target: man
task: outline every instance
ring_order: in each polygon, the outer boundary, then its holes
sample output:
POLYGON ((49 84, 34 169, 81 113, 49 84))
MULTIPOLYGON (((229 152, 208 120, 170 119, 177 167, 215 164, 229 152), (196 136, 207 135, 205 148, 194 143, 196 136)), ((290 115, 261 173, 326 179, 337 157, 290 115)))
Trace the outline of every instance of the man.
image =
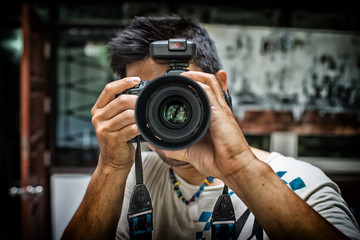
POLYGON ((174 151, 165 150, 149 145, 153 152, 143 152, 144 182, 149 191, 153 207, 153 239, 210 239, 211 234, 209 222, 217 199, 222 193, 224 184, 230 188, 229 192, 235 211, 235 238, 242 239, 260 238, 281 239, 343 239, 347 238, 360 239, 359 229, 345 202, 340 195, 338 187, 318 169, 306 163, 274 153, 270 153, 249 147, 224 97, 222 90, 228 91, 226 72, 222 70, 215 48, 206 31, 200 24, 187 21, 177 15, 165 17, 139 17, 134 19, 128 27, 118 32, 108 45, 112 53, 112 68, 122 79, 107 84, 92 109, 92 119, 100 149, 99 161, 82 202, 63 234, 63 239, 102 239, 129 239, 129 229, 127 217, 131 192, 135 183, 133 166, 135 155, 134 147, 129 141, 140 134, 135 121, 134 112, 137 96, 125 94, 115 97, 120 93, 139 84, 140 80, 150 80, 162 75, 169 68, 167 64, 159 64, 149 57, 149 44, 154 41, 175 38, 185 38, 194 41, 197 46, 197 55, 182 75, 197 81, 205 91, 211 104, 211 119, 207 134, 197 143, 185 149, 174 151))

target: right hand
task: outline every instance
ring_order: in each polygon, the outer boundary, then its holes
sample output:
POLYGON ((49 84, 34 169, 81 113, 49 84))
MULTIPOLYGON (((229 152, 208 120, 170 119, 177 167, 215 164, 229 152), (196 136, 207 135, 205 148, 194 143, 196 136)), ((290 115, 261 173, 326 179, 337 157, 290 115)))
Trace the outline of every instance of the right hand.
POLYGON ((132 165, 134 161, 134 155, 135 151, 133 145, 127 141, 140 134, 135 121, 134 111, 137 98, 137 95, 128 95, 126 94, 115 97, 117 94, 122 92, 139 84, 141 80, 137 77, 127 77, 120 80, 114 81, 107 84, 100 95, 97 101, 91 110, 92 118, 92 123, 94 127, 100 150, 99 163, 104 167, 109 167, 115 170, 129 169, 132 165))

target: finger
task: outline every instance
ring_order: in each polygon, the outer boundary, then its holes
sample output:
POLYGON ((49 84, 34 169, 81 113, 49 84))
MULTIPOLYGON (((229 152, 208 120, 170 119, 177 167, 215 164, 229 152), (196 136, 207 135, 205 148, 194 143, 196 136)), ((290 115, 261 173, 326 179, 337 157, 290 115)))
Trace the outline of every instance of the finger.
POLYGON ((210 86, 205 84, 201 82, 197 82, 202 88, 205 92, 209 100, 211 105, 213 106, 220 107, 219 101, 218 100, 215 94, 210 86))
POLYGON ((135 122, 130 118, 126 118, 122 120, 124 121, 117 121, 113 119, 95 124, 95 131, 98 138, 99 139, 113 139, 120 142, 127 141, 131 140, 131 139, 140 134, 135 122))
POLYGON ((111 102, 101 109, 101 117, 99 117, 103 120, 107 120, 110 119, 123 112, 129 109, 135 109, 136 102, 138 95, 133 95, 125 94, 119 96, 111 101, 111 102))
MULTIPOLYGON (((197 81, 197 82, 202 88, 205 92, 210 102, 211 106, 215 106, 216 108, 214 109, 221 109, 221 111, 225 111, 228 113, 232 112, 231 111, 224 98, 224 96, 221 90, 221 89, 217 91, 214 91, 212 87, 206 84, 201 81, 197 81)), ((196 81, 198 79, 197 77, 196 81)))
POLYGON ((138 129, 136 124, 135 123, 133 124, 128 125, 120 130, 109 133, 111 135, 115 137, 117 141, 122 142, 127 142, 139 135, 140 135, 140 133, 138 129))
POLYGON ((120 93, 134 86, 139 84, 141 80, 140 79, 139 77, 127 77, 120 80, 114 81, 109 83, 105 86, 98 99, 94 106, 95 109, 103 108, 105 106, 111 101, 115 98, 116 94, 120 93))
POLYGON ((112 118, 108 121, 109 127, 108 126, 109 131, 113 132, 117 132, 131 125, 136 124, 136 122, 133 109, 129 109, 124 111, 112 118))
POLYGON ((140 133, 136 124, 130 124, 120 130, 119 131, 118 133, 120 137, 120 140, 125 141, 129 141, 139 135, 140 135, 140 133))
POLYGON ((189 71, 182 74, 184 76, 186 76, 198 82, 198 83, 202 83, 208 85, 211 89, 215 98, 219 104, 222 108, 228 108, 228 104, 226 102, 224 98, 224 94, 218 80, 215 76, 215 75, 202 72, 193 71, 189 71))

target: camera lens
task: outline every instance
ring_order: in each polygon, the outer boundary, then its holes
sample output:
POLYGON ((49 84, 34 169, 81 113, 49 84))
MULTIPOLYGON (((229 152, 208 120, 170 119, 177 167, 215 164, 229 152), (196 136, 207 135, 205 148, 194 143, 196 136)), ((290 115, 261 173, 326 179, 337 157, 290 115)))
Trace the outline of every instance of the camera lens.
POLYGON ((143 138, 148 142, 157 147, 172 150, 185 148, 197 142, 206 132, 208 128, 210 120, 210 106, 206 94, 199 84, 189 78, 179 75, 163 75, 147 83, 138 98, 135 108, 135 114, 136 122, 143 138))

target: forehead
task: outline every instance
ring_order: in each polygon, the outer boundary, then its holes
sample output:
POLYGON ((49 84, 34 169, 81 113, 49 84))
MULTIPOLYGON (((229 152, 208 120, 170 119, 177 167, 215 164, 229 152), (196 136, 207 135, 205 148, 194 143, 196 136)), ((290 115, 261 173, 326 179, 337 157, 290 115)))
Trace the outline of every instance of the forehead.
MULTIPOLYGON (((140 77, 142 80, 150 80, 154 78, 164 74, 167 69, 169 69, 169 68, 168 64, 162 64, 156 63, 153 59, 149 58, 142 60, 131 63, 126 66, 126 70, 127 76, 136 76, 140 77)), ((190 63, 189 67, 187 69, 195 71, 203 71, 199 67, 194 64, 190 63)))

